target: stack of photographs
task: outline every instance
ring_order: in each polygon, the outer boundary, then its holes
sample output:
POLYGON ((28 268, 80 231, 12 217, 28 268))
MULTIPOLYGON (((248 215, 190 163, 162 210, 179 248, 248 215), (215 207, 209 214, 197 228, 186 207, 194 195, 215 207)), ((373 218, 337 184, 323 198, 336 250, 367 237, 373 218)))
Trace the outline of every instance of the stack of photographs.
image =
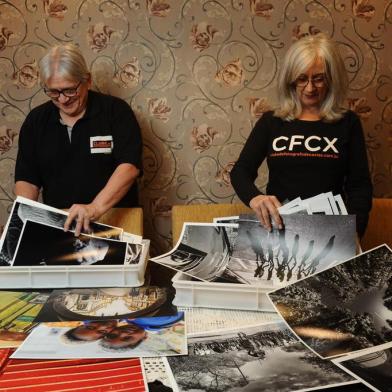
POLYGON ((75 221, 68 232, 64 232, 63 227, 68 214, 63 211, 19 196, 15 201, 0 241, 0 266, 32 266, 39 265, 43 266, 60 265, 104 265, 135 264, 139 263, 143 248, 142 237, 128 233, 124 233, 122 229, 94 222, 90 224, 91 232, 82 234, 78 237, 74 237, 75 221), (123 241, 124 236, 128 242, 123 241))
POLYGON ((293 214, 284 216, 284 229, 280 230, 273 228, 270 232, 263 228, 255 215, 241 215, 236 223, 185 223, 178 243, 169 253, 150 259, 204 282, 218 282, 265 286, 271 281, 277 286, 284 285, 320 271, 337 262, 354 256, 356 251, 355 230, 355 217, 351 215, 342 216, 293 214))
POLYGON ((345 205, 341 195, 335 195, 331 192, 323 193, 307 199, 303 200, 299 197, 291 201, 286 203, 278 209, 281 215, 285 215, 298 213, 311 214, 334 215, 347 215, 348 213, 345 205))
POLYGON ((390 391, 392 364, 391 358, 392 336, 392 250, 384 244, 323 271, 268 294, 272 302, 289 327, 305 345, 321 358, 333 360, 337 365, 346 370, 356 378, 375 390, 390 391))

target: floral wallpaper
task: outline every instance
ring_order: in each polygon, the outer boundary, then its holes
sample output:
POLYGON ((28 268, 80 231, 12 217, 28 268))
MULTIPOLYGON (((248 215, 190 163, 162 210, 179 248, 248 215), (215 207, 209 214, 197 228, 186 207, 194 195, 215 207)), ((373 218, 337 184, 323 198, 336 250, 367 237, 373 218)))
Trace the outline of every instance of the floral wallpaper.
MULTIPOLYGON (((392 27, 392 0, 384 0, 153 0, 0 0, 0 223, 4 225, 13 200, 13 174, 20 126, 29 110, 46 100, 38 79, 38 62, 47 49, 55 43, 72 41, 80 46, 92 71, 94 89, 124 98, 133 109, 141 125, 144 139, 144 175, 141 181, 141 196, 145 217, 145 236, 152 239, 152 253, 159 253, 171 247, 170 211, 173 204, 202 203, 228 203, 238 201, 230 184, 229 173, 254 122, 275 103, 275 82, 281 59, 291 43, 304 35, 325 32, 339 43, 350 79, 350 94, 347 105, 361 116, 366 136, 375 197, 392 197, 392 65, 390 42, 392 27)), ((258 185, 264 187, 267 179, 266 167, 261 167, 258 185)))

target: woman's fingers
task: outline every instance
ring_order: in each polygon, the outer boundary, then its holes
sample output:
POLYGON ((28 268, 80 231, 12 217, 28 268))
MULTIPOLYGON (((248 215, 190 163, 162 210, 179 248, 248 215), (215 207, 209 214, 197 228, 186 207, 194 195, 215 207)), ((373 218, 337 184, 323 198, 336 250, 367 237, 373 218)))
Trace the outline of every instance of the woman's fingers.
POLYGON ((262 226, 266 228, 270 232, 272 228, 271 221, 271 217, 278 229, 283 229, 283 223, 280 215, 278 209, 282 205, 279 201, 275 196, 269 195, 258 195, 250 201, 250 206, 255 212, 262 226))

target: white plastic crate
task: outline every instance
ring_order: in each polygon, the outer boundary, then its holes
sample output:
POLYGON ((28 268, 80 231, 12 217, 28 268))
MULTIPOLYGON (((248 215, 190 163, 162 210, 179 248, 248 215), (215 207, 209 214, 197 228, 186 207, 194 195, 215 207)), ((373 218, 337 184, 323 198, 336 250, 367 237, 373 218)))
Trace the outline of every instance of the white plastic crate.
POLYGON ((48 288, 97 287, 136 287, 144 284, 144 275, 148 258, 150 241, 143 238, 144 247, 138 264, 128 265, 92 265, 80 266, 76 265, 70 266, 20 266, 0 267, 0 288, 48 288))
POLYGON ((268 292, 278 288, 274 282, 266 280, 264 286, 257 286, 240 284, 196 281, 191 280, 192 278, 188 275, 178 272, 172 279, 176 293, 173 303, 177 306, 192 307, 206 307, 228 309, 268 311, 276 312, 266 294, 268 292))

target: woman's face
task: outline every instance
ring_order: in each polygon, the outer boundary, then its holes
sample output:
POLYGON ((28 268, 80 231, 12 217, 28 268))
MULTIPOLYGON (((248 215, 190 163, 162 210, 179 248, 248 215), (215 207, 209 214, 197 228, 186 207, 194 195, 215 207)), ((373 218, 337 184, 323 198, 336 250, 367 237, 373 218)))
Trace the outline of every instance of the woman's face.
POLYGON ((319 109, 326 96, 328 89, 325 72, 324 65, 321 59, 317 59, 311 67, 303 73, 299 75, 295 82, 296 84, 296 92, 302 106, 302 110, 310 110, 319 109))

